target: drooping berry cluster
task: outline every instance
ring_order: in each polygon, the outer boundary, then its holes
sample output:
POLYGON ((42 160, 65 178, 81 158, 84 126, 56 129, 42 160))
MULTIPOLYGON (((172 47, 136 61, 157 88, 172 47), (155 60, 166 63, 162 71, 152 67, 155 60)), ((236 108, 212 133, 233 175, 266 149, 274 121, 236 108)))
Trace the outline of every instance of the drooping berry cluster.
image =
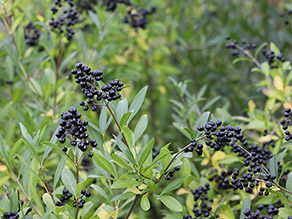
POLYGON ((75 200, 73 204, 73 207, 77 207, 77 203, 78 203, 79 207, 79 208, 83 208, 83 207, 85 203, 85 197, 90 197, 91 195, 91 194, 88 190, 87 193, 85 189, 82 189, 81 192, 81 194, 79 198, 79 201, 77 202, 75 198, 75 200))
POLYGON ((273 206, 274 205, 269 205, 267 211, 267 215, 263 215, 262 212, 263 208, 264 210, 264 205, 261 204, 257 206, 257 210, 253 213, 251 209, 250 208, 246 208, 244 211, 245 219, 254 219, 252 218, 261 219, 273 219, 273 215, 277 215, 279 213, 279 209, 273 206))
POLYGON ((155 13, 156 11, 156 7, 153 7, 149 10, 142 8, 137 10, 132 7, 128 10, 128 12, 126 16, 125 15, 124 21, 125 23, 129 23, 131 26, 131 27, 135 28, 136 32, 139 28, 145 29, 147 24, 147 16, 155 13))
POLYGON ((39 37, 40 37, 40 33, 38 29, 31 23, 33 22, 29 22, 29 24, 25 26, 24 31, 24 33, 25 43, 30 46, 34 46, 37 45, 39 37))
POLYGON ((280 123, 282 127, 282 128, 285 132, 286 137, 285 138, 286 141, 292 140, 292 135, 290 131, 289 132, 288 127, 292 125, 291 116, 292 118, 292 112, 291 108, 286 108, 283 114, 283 116, 286 118, 282 120, 281 119, 280 123))
POLYGON ((72 196, 72 192, 71 194, 68 189, 64 189, 62 192, 63 196, 62 196, 58 199, 61 200, 56 202, 56 206, 62 206, 68 201, 72 198, 73 194, 72 196))
POLYGON ((287 26, 289 23, 289 19, 292 14, 292 10, 288 10, 285 14, 285 12, 283 12, 279 15, 285 19, 284 22, 287 26))
MULTIPOLYGON (((212 205, 213 199, 209 199, 208 195, 207 194, 210 187, 209 183, 206 183, 205 186, 201 186, 193 191, 192 192, 193 196, 194 194, 194 199, 195 203, 193 208, 193 212, 196 218, 197 217, 203 218, 205 217, 209 217, 212 209, 212 205)), ((184 214, 183 219, 192 219, 192 215, 185 215, 184 214)))
POLYGON ((270 67, 270 69, 277 69, 278 67, 278 63, 280 62, 284 62, 285 60, 285 58, 284 58, 282 53, 281 53, 278 55, 276 55, 274 51, 268 50, 263 50, 262 53, 263 55, 266 59, 267 60, 270 67))
POLYGON ((90 105, 92 111, 96 111, 97 107, 97 105, 96 101, 104 100, 110 102, 110 101, 119 99, 121 96, 119 92, 121 91, 124 84, 117 79, 116 79, 112 81, 107 85, 103 86, 99 89, 97 83, 97 81, 101 81, 103 72, 99 70, 95 70, 91 71, 91 68, 81 63, 77 63, 75 67, 77 68, 75 70, 74 68, 71 72, 74 76, 76 78, 75 82, 81 85, 82 91, 84 95, 87 99, 87 103, 88 105, 83 101, 80 102, 80 105, 83 106, 83 110, 86 111, 88 110, 90 105))
POLYGON ((165 178, 166 180, 170 180, 174 175, 175 171, 179 171, 180 170, 180 166, 177 166, 169 172, 166 176, 165 178))
MULTIPOLYGON (((77 146, 83 152, 87 151, 91 147, 96 147, 97 145, 95 139, 88 140, 89 134, 88 136, 87 129, 88 121, 84 120, 83 122, 81 119, 81 114, 73 107, 69 107, 68 112, 62 112, 61 114, 61 118, 59 123, 60 127, 56 133, 56 137, 59 138, 59 142, 63 144, 64 143, 65 143, 67 138, 68 138, 72 141, 70 143, 73 147, 77 146)), ((62 149, 65 154, 69 148, 65 147, 65 145, 62 149)), ((89 152, 87 156, 92 157, 93 156, 93 152, 89 152)))
POLYGON ((68 7, 67 7, 62 3, 65 3, 61 0, 55 0, 54 2, 54 6, 51 7, 51 10, 55 17, 51 17, 49 24, 52 28, 53 30, 57 30, 58 31, 62 34, 65 30, 66 32, 66 36, 67 40, 71 40, 71 39, 75 33, 75 31, 71 28, 78 22, 79 14, 76 8, 75 10, 75 5, 73 1, 71 0, 65 0, 65 2, 67 2, 68 7))
POLYGON ((237 56, 239 53, 238 47, 237 46, 241 47, 244 50, 256 49, 257 47, 258 46, 254 43, 247 43, 247 41, 245 40, 241 40, 241 44, 240 46, 237 40, 234 40, 232 42, 230 36, 226 36, 226 40, 228 41, 225 46, 228 49, 232 49, 232 51, 231 55, 233 56, 237 56))

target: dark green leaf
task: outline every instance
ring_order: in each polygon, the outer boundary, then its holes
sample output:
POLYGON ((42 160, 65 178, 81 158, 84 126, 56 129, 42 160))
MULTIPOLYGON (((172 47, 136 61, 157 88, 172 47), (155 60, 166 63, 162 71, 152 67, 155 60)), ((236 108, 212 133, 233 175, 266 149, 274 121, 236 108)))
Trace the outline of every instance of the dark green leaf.
POLYGON ((250 196, 247 196, 243 201, 241 208, 240 217, 240 219, 244 219, 245 217, 244 212, 248 207, 250 210, 251 204, 251 200, 250 196))
POLYGON ((93 152, 94 154, 94 156, 93 156, 96 163, 102 168, 110 174, 116 178, 117 176, 114 168, 111 162, 109 161, 101 155, 95 152, 93 152))
POLYGON ((181 177, 176 179, 168 184, 162 191, 160 195, 160 196, 165 194, 166 193, 170 192, 181 187, 181 186, 184 181, 188 176, 184 176, 186 177, 181 177))
POLYGON ((147 145, 146 145, 139 151, 138 156, 138 166, 141 167, 144 163, 150 154, 152 154, 152 149, 154 145, 154 140, 153 137, 147 145))

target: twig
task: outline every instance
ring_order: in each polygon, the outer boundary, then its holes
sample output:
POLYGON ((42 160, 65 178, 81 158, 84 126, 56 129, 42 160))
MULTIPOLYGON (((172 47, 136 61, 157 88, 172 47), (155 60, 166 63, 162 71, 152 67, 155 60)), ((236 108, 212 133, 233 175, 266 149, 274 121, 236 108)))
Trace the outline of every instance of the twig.
POLYGON ((245 49, 240 46, 236 45, 235 45, 237 49, 238 49, 247 56, 256 64, 259 69, 262 69, 261 64, 248 52, 249 51, 245 49))
POLYGON ((117 120, 117 119, 114 114, 109 105, 107 101, 104 101, 106 106, 114 120, 119 130, 122 135, 126 145, 127 145, 128 148, 130 148, 130 147, 123 132, 122 131, 122 130, 117 120))
MULTIPOLYGON (((187 145, 177 152, 173 157, 169 163, 166 167, 162 175, 156 180, 155 179, 155 183, 158 183, 162 178, 164 176, 168 169, 177 157, 190 146, 191 146, 191 143, 187 145)), ((206 137, 206 135, 204 134, 200 136, 195 140, 198 141, 206 137)))
POLYGON ((32 207, 39 217, 41 217, 40 213, 39 213, 35 207, 30 200, 24 189, 18 179, 14 173, 15 172, 12 172, 15 179, 15 180, 24 194, 26 198, 30 204, 31 208, 32 207))
POLYGON ((140 195, 136 195, 133 201, 127 214, 125 218, 126 219, 128 219, 132 212, 138 199, 142 196, 140 195))
POLYGON ((42 165, 40 163, 40 169, 43 177, 45 181, 46 186, 49 194, 50 195, 55 206, 56 206, 56 204, 53 196, 50 190, 50 188, 47 181, 43 171, 42 165))

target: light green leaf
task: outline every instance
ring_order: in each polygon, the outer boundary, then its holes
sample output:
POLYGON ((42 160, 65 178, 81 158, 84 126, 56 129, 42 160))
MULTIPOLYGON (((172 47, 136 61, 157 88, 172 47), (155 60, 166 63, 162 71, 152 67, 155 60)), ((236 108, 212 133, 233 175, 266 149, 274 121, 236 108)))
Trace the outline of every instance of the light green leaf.
POLYGON ((162 191, 160 195, 160 196, 164 194, 174 190, 180 188, 182 184, 184 181, 188 176, 184 176, 186 177, 180 177, 176 179, 167 185, 162 191))
POLYGON ((183 210, 181 205, 180 202, 179 202, 174 198, 168 195, 164 195, 160 197, 159 196, 159 200, 167 207, 171 210, 173 211, 180 212, 183 210))
POLYGON ((148 157, 148 156, 152 154, 152 149, 154 145, 154 139, 152 138, 149 143, 142 148, 139 152, 138 157, 138 166, 141 167, 144 163, 148 157))
POLYGON ((64 168, 62 172, 62 174, 61 178, 64 185, 73 195, 76 195, 77 188, 76 179, 72 172, 68 168, 64 168))
POLYGON ((125 125, 122 129, 122 131, 125 137, 127 142, 130 147, 133 147, 135 141, 135 137, 133 132, 126 126, 125 125))
POLYGON ((148 122, 147 115, 145 114, 142 116, 141 116, 134 130, 134 133, 136 141, 139 139, 146 129, 148 124, 148 122))
POLYGON ((132 115, 130 117, 129 121, 134 117, 141 107, 143 102, 144 102, 144 100, 146 93, 148 87, 146 85, 145 87, 141 89, 135 97, 131 104, 129 108, 129 111, 133 111, 132 115))
POLYGON ((150 202, 147 196, 146 195, 146 194, 142 196, 140 204, 141 207, 144 211, 148 211, 150 208, 150 202))
POLYGON ((109 161, 101 155, 95 152, 93 152, 94 154, 93 159, 94 157, 95 162, 102 168, 110 174, 116 178, 117 176, 114 168, 111 162, 109 161))
POLYGON ((248 208, 250 208, 251 204, 251 200, 250 196, 247 196, 243 201, 241 208, 240 217, 240 219, 244 219, 245 218, 244 211, 248 208))

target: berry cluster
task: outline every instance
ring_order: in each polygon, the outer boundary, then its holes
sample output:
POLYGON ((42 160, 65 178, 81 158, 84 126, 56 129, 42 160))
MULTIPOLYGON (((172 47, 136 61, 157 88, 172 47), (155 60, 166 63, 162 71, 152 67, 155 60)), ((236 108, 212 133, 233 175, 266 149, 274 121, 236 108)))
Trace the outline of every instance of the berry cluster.
POLYGON ((91 71, 91 68, 81 63, 77 63, 75 67, 71 72, 73 74, 76 79, 76 83, 80 84, 82 91, 84 95, 87 100, 87 104, 89 105, 86 105, 84 101, 81 101, 80 104, 83 108, 84 112, 88 110, 90 105, 92 111, 96 111, 97 107, 97 103, 94 101, 106 100, 109 102, 113 100, 118 100, 121 96, 119 92, 121 91, 124 84, 117 79, 116 79, 112 81, 107 85, 103 86, 99 89, 96 84, 96 82, 101 80, 103 72, 99 70, 95 70, 91 71))
POLYGON ((128 23, 132 26, 131 27, 135 28, 136 32, 139 28, 145 29, 147 24, 147 16, 155 13, 156 11, 156 7, 152 7, 151 10, 149 10, 142 8, 137 10, 132 7, 128 10, 128 12, 124 19, 124 23, 128 23))
POLYGON ((32 23, 33 22, 29 22, 29 24, 25 26, 24 31, 24 33, 25 43, 30 46, 34 46, 37 45, 37 42, 40 36, 40 32, 39 31, 32 23))
POLYGON ((279 15, 284 18, 285 18, 284 22, 287 26, 289 23, 289 19, 288 21, 289 18, 292 14, 292 10, 288 10, 285 14, 285 12, 283 12, 279 15))
POLYGON ((233 49, 232 53, 230 54, 233 56, 237 56, 239 54, 239 50, 237 48, 238 46, 245 50, 254 49, 258 48, 256 47, 258 46, 254 43, 247 43, 247 41, 245 40, 241 40, 241 45, 238 45, 238 41, 236 40, 231 41, 231 40, 230 36, 226 36, 226 40, 228 41, 225 46, 228 49, 233 49))
POLYGON ((79 208, 83 208, 83 207, 85 203, 85 199, 83 198, 88 197, 92 196, 91 195, 91 194, 90 192, 86 192, 85 188, 84 190, 83 188, 81 191, 81 194, 79 198, 79 202, 78 202, 75 200, 74 204, 73 202, 73 207, 77 207, 77 202, 79 206, 79 208))
POLYGON ((64 28, 66 31, 66 36, 67 40, 71 40, 71 39, 75 33, 75 32, 72 28, 78 21, 79 15, 78 11, 75 9, 75 5, 73 1, 71 0, 64 0, 68 3, 69 7, 69 8, 62 4, 62 0, 55 0, 54 3, 55 5, 51 7, 51 10, 54 15, 59 11, 59 15, 55 17, 51 17, 51 21, 49 23, 53 30, 54 29, 58 30, 61 34, 64 33, 64 28))
POLYGON ((63 196, 62 196, 58 199, 61 200, 56 202, 56 206, 62 206, 64 205, 67 200, 68 202, 73 195, 72 196, 72 192, 71 194, 68 189, 64 189, 62 192, 63 196))
MULTIPOLYGON (((60 127, 56 133, 56 137, 59 138, 59 142, 63 144, 64 143, 66 142, 66 138, 69 138, 71 140, 70 144, 75 147, 76 145, 83 152, 87 151, 90 146, 95 147, 97 146, 95 139, 88 140, 89 134, 88 136, 87 129, 88 121, 84 120, 85 121, 81 121, 81 114, 73 107, 69 107, 68 112, 62 112, 60 122, 59 120, 60 127)), ((65 145, 62 149, 65 154, 69 148, 65 147, 65 145)), ((89 152, 87 156, 92 157, 93 156, 93 152, 89 152)))
POLYGON ((6 212, 3 214, 4 218, 11 219, 15 219, 19 218, 19 214, 13 211, 11 212, 6 212))
POLYGON ((90 11, 94 12, 95 14, 96 10, 94 8, 95 4, 96 6, 98 2, 98 0, 78 0, 76 4, 76 6, 79 12, 80 10, 80 12, 85 11, 87 14, 90 11))
POLYGON ((169 172, 166 176, 165 178, 166 180, 170 180, 173 176, 175 172, 175 171, 179 171, 180 170, 180 166, 177 166, 169 172))
POLYGON ((131 6, 132 4, 133 3, 129 0, 103 0, 102 6, 105 6, 107 11, 111 11, 114 12, 116 10, 119 3, 122 4, 126 5, 127 6, 131 6))
POLYGON ((285 58, 284 58, 282 53, 280 53, 277 57, 274 51, 268 50, 263 50, 262 53, 263 55, 266 59, 267 60, 270 67, 270 69, 277 69, 278 67, 278 62, 284 62, 285 60, 285 58))
POLYGON ((285 138, 286 141, 292 140, 292 135, 290 131, 288 129, 289 126, 292 125, 291 116, 292 118, 292 112, 291 108, 286 108, 283 114, 283 116, 286 118, 282 120, 281 119, 280 123, 282 127, 282 128, 285 132, 286 137, 285 138))
POLYGON ((277 215, 279 213, 279 209, 273 206, 274 205, 269 205, 267 211, 267 215, 264 215, 260 212, 264 209, 264 205, 261 204, 257 206, 257 208, 256 212, 253 213, 250 208, 245 209, 244 213, 245 217, 245 219, 254 219, 252 218, 261 219, 273 219, 273 215, 277 215))
MULTIPOLYGON (((194 200, 195 202, 193 210, 195 217, 201 217, 199 218, 209 217, 212 209, 212 205, 213 199, 209 199, 208 195, 207 194, 210 187, 209 183, 206 183, 205 186, 201 186, 193 191, 192 192, 193 196, 194 194, 194 200)), ((192 219, 192 216, 190 215, 185 215, 184 214, 183 219, 192 219)))

